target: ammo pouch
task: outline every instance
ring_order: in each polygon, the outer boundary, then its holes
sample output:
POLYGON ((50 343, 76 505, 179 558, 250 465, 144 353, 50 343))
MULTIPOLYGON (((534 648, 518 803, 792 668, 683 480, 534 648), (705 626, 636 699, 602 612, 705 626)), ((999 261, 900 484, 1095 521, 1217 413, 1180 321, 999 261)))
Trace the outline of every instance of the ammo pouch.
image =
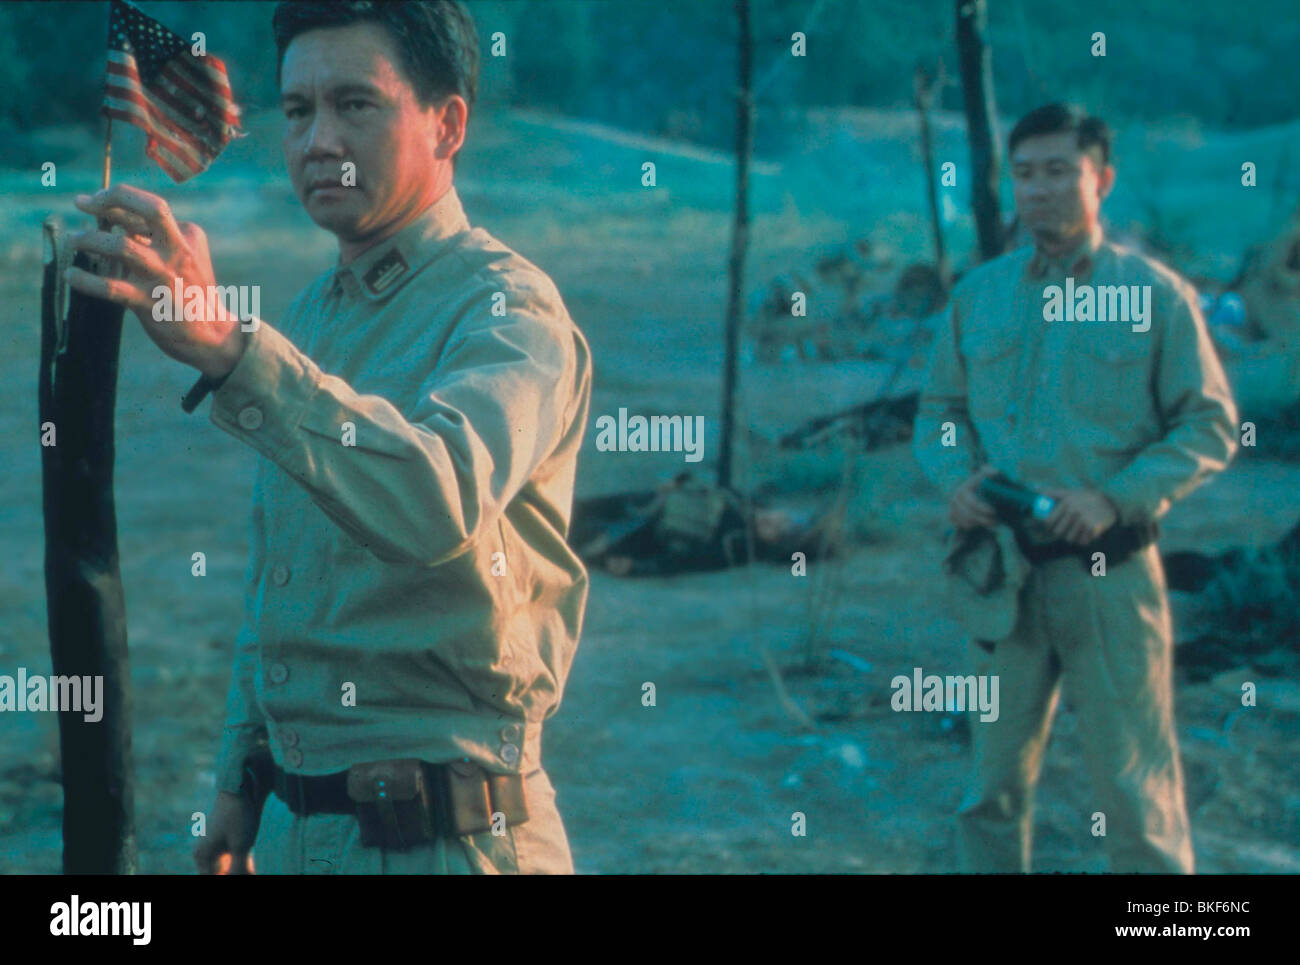
POLYGON ((356 805, 363 846, 400 850, 435 838, 437 824, 429 775, 421 761, 408 758, 354 765, 347 771, 347 795, 356 805))
POLYGON ((347 772, 347 797, 355 804, 363 846, 399 850, 434 839, 439 835, 462 836, 492 830, 494 813, 502 813, 508 827, 528 820, 522 775, 491 775, 475 764, 461 761, 435 766, 409 758, 353 765, 347 772))

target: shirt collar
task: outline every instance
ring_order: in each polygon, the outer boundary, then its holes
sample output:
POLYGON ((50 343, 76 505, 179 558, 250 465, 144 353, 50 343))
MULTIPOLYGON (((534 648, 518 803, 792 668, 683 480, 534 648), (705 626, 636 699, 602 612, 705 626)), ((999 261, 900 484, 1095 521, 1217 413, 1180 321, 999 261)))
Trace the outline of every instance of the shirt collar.
POLYGON ((1090 275, 1096 261, 1096 255, 1104 239, 1102 230, 1099 225, 1094 227, 1091 233, 1069 252, 1052 258, 1036 248, 1026 267, 1026 274, 1032 278, 1042 278, 1050 274, 1081 278, 1090 275))
POLYGON ((381 301, 388 298, 445 248, 456 235, 469 230, 469 224, 456 190, 453 185, 412 222, 390 237, 365 250, 348 264, 335 266, 328 288, 331 293, 343 292, 372 301, 381 301))

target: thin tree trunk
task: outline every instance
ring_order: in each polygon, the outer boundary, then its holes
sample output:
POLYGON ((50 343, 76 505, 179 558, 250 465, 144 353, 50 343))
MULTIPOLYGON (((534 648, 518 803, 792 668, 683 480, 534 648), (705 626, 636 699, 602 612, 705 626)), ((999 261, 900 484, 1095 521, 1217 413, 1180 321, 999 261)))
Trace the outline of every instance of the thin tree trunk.
POLYGON ((754 109, 752 49, 753 45, 749 0, 736 0, 735 6, 739 29, 739 84, 737 95, 736 198, 731 249, 728 269, 729 291, 725 335, 725 346, 722 426, 718 475, 718 486, 729 489, 732 482, 736 415, 735 406, 740 330, 744 307, 744 271, 748 234, 748 190, 750 161, 753 149, 753 119, 754 109))
POLYGON ((926 180, 928 201, 933 228, 936 269, 945 287, 950 284, 951 276, 946 253, 941 216, 938 199, 932 140, 929 118, 929 113, 935 90, 941 88, 943 81, 942 62, 937 77, 931 77, 925 69, 917 66, 914 77, 914 102, 919 118, 922 154, 926 180))
POLYGON ((985 35, 987 24, 987 6, 985 0, 956 0, 956 36, 959 55, 972 168, 972 209, 976 225, 981 260, 988 260, 1004 253, 1005 235, 1000 213, 999 186, 1001 151, 995 127, 996 111, 990 52, 985 35))

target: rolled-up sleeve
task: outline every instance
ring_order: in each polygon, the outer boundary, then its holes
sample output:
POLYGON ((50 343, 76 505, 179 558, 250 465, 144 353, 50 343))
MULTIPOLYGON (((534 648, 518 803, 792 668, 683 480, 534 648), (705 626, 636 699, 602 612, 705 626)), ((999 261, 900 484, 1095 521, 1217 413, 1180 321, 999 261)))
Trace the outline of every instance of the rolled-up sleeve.
POLYGON ((1237 411, 1224 373, 1191 287, 1181 282, 1157 291, 1165 310, 1156 314, 1162 323, 1156 368, 1152 380, 1164 432, 1161 438, 1138 453, 1136 457, 1102 486, 1102 491, 1118 509, 1120 522, 1130 524, 1156 520, 1167 512, 1171 504, 1226 467, 1237 450, 1237 411))
POLYGON ((250 336, 244 355, 215 397, 210 419, 272 460, 305 488, 315 503, 342 529, 384 561, 437 565, 462 553, 492 524, 561 440, 575 414, 579 393, 577 332, 553 289, 514 286, 507 297, 504 316, 494 316, 491 285, 462 310, 435 367, 414 397, 398 406, 382 396, 360 394, 344 381, 327 373, 265 321, 250 336), (355 444, 344 445, 345 424, 351 423, 355 444))
POLYGON ((913 451, 924 472, 945 494, 951 494, 978 466, 978 447, 975 430, 968 414, 965 366, 959 351, 960 312, 958 300, 955 296, 944 322, 937 330, 928 368, 920 394, 913 436, 913 451), (944 423, 953 423, 953 445, 943 445, 944 423))

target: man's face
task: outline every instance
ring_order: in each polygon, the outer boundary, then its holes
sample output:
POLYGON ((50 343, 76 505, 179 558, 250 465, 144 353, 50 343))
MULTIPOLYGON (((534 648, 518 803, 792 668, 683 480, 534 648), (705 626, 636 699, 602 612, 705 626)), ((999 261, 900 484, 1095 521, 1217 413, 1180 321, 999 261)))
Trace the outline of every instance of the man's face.
POLYGON ((451 155, 463 136, 447 138, 448 101, 424 109, 400 68, 397 52, 382 26, 369 23, 307 31, 294 39, 285 52, 281 73, 281 97, 285 123, 282 145, 293 188, 314 222, 338 236, 344 247, 404 223, 435 200, 451 181, 451 155), (345 175, 345 161, 355 165, 355 187, 345 175))
POLYGON ((1100 152, 1095 147, 1082 152, 1078 147, 1076 131, 1031 136, 1020 142, 1010 158, 1016 208, 1020 218, 1037 240, 1067 239, 1087 234, 1097 224, 1101 201, 1109 192, 1114 180, 1114 167, 1101 165, 1100 152))

